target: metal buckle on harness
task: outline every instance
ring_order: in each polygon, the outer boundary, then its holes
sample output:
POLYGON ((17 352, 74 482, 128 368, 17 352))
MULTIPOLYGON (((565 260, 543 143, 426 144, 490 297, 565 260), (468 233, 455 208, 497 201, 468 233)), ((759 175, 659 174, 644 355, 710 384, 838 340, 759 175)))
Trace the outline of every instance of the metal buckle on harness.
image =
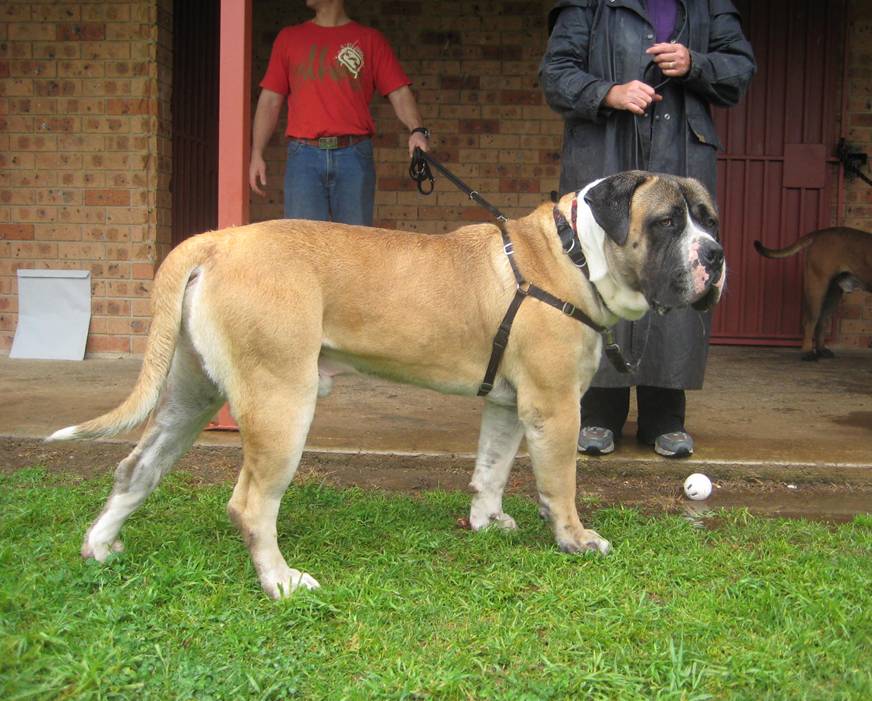
POLYGON ((570 316, 572 316, 576 310, 575 306, 568 302, 564 301, 561 310, 564 313, 570 316))
POLYGON ((319 137, 318 142, 318 148, 321 149, 331 150, 339 148, 339 136, 328 136, 326 137, 319 137))
POLYGON ((503 249, 507 256, 510 256, 514 254, 513 242, 509 241, 504 244, 503 249))
POLYGON ((510 329, 500 325, 496 333, 492 344, 494 348, 498 348, 503 351, 507 346, 508 342, 510 329))
POLYGON ((634 372, 638 366, 638 362, 634 365, 629 363, 624 357, 621 349, 615 338, 613 329, 608 329, 602 334, 605 342, 604 352, 612 365, 618 372, 624 374, 634 372))

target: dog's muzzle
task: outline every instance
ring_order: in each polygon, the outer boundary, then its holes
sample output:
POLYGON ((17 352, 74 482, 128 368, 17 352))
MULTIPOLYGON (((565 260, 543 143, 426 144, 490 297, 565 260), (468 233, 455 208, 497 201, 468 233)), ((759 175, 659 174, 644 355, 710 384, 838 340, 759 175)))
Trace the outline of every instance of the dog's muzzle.
POLYGON ((723 247, 716 241, 712 240, 702 240, 695 248, 696 259, 692 264, 692 276, 694 293, 700 295, 692 304, 693 308, 701 311, 709 309, 718 303, 725 283, 725 263, 723 247))

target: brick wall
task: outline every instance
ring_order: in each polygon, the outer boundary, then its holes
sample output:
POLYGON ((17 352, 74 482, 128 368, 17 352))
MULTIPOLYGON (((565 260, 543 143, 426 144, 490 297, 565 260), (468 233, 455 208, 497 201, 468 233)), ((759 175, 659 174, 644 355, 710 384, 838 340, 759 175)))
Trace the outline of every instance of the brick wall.
MULTIPOLYGON (((848 84, 847 105, 845 117, 846 140, 854 149, 863 151, 870 156, 870 164, 864 169, 867 174, 872 174, 872 3, 867 0, 852 0, 849 7, 848 44, 848 84)), ((846 296, 839 310, 834 326, 834 345, 845 347, 864 348, 872 347, 872 294, 858 292, 846 296)), ((872 187, 855 177, 846 179, 844 221, 846 225, 872 232, 872 187)))
MULTIPOLYGON (((170 224, 172 0, 25 0, 5 0, 0 8, 0 352, 9 352, 16 322, 17 268, 85 268, 93 272, 93 315, 88 352, 141 353, 149 320, 147 297, 155 267, 171 246, 170 224)), ((535 75, 545 42, 545 16, 552 0, 483 0, 479 2, 404 0, 348 1, 351 16, 384 32, 412 79, 425 122, 434 132, 434 154, 510 216, 527 213, 557 187, 561 120, 544 105, 535 75)), ((377 95, 373 104, 377 125, 377 224, 436 233, 489 217, 443 178, 432 196, 420 197, 408 177, 407 135, 385 99, 377 95)), ((849 0, 849 70, 847 126, 849 141, 868 152, 872 146, 872 9, 868 0, 849 0)), ((311 16, 301 1, 254 0, 253 104, 276 31, 311 16)), ((872 297, 859 293, 849 296, 838 321, 836 345, 867 346, 872 335, 872 297)), ((284 143, 279 129, 268 152, 270 187, 268 199, 252 198, 252 219, 280 217, 284 143)), ((845 222, 872 230, 872 188, 856 180, 847 184, 845 222)))
MULTIPOLYGON (((509 216, 526 214, 557 188, 562 120, 545 105, 535 77, 546 41, 545 18, 552 1, 425 2, 421 0, 390 0, 368 3, 351 0, 345 4, 353 19, 383 31, 412 81, 424 122, 433 133, 434 156, 509 216)), ((396 118, 388 101, 377 94, 372 105, 377 127, 376 150, 377 170, 376 225, 434 233, 449 231, 467 223, 487 220, 490 216, 444 179, 438 180, 435 192, 427 198, 419 195, 408 175, 408 132, 396 118)), ((260 0, 254 3, 253 80, 255 88, 264 74, 272 42, 281 27, 311 18, 303 3, 260 0)), ((267 155, 270 190, 267 201, 253 195, 251 210, 254 221, 282 216, 281 180, 285 161, 284 143, 279 129, 267 155)))
POLYGON ((120 353, 141 352, 149 320, 148 296, 157 260, 158 231, 168 228, 155 211, 167 205, 158 194, 167 182, 159 182, 160 161, 166 154, 166 133, 160 141, 157 124, 166 89, 159 85, 157 60, 159 33, 157 0, 134 2, 94 2, 5 0, 0 7, 0 351, 9 352, 17 318, 17 268, 62 268, 92 271, 93 315, 87 347, 88 353, 120 353))

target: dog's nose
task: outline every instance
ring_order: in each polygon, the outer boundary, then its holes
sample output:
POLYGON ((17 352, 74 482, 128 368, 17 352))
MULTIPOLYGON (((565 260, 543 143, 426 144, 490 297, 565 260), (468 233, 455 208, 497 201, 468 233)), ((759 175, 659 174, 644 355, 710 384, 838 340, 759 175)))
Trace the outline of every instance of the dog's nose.
POLYGON ((720 268, 724 261, 724 255, 723 248, 718 244, 713 244, 705 249, 702 253, 702 258, 704 265, 708 268, 720 268))

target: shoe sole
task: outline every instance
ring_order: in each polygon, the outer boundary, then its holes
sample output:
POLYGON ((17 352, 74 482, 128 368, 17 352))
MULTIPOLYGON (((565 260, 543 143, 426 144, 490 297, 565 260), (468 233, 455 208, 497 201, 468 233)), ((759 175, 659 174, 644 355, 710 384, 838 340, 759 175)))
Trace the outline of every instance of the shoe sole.
POLYGON ((655 445, 654 449, 656 453, 662 456, 670 458, 675 458, 688 457, 693 453, 693 449, 682 448, 672 452, 662 449, 658 446, 655 445))
POLYGON ((583 454, 588 455, 595 456, 604 455, 612 453, 615 449, 614 445, 613 445, 603 449, 593 447, 583 448, 579 446, 578 451, 583 454))

